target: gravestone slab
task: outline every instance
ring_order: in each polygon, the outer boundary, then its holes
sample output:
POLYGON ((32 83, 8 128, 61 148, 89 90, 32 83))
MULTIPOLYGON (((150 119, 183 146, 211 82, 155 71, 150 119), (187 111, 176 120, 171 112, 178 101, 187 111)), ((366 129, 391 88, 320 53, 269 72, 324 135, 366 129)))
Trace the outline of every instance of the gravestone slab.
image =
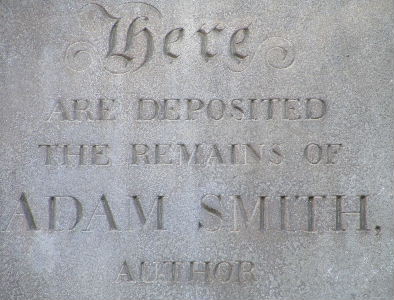
POLYGON ((299 1, 293 0, 146 1, 82 0, 0 0, 0 9, 0 299, 47 300, 127 299, 134 300, 189 300, 364 299, 389 300, 394 298, 393 100, 394 8, 392 0, 299 1))

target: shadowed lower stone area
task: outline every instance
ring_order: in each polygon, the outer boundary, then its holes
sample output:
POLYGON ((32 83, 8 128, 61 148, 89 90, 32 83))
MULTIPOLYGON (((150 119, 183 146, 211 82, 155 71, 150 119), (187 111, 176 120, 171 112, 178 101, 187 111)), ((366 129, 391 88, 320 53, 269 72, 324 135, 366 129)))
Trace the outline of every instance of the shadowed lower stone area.
POLYGON ((394 298, 394 225, 393 172, 394 162, 393 111, 394 6, 392 0, 371 1, 357 0, 295 1, 178 0, 126 1, 104 0, 0 0, 0 299, 37 300, 324 300, 390 300, 394 298))

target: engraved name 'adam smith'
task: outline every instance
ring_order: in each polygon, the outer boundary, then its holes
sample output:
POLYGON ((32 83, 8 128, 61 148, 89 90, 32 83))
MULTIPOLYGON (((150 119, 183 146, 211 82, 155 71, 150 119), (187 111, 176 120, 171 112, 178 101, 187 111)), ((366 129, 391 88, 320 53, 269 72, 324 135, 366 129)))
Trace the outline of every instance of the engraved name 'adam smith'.
MULTIPOLYGON (((252 232, 268 233, 273 232, 291 233, 300 232, 310 233, 337 232, 370 232, 370 227, 367 222, 368 214, 368 203, 371 197, 367 195, 344 195, 340 194, 326 195, 267 195, 249 196, 238 194, 213 194, 203 194, 196 200, 193 212, 187 211, 183 213, 189 226, 197 231, 211 233, 224 231, 233 233, 252 232)), ((179 217, 179 210, 182 206, 177 195, 165 195, 153 196, 131 194, 120 198, 104 194, 87 199, 80 196, 66 195, 59 195, 36 197, 30 197, 25 193, 21 193, 10 205, 7 216, 4 212, 0 217, 0 232, 83 232, 87 233, 98 232, 124 232, 155 231, 159 233, 163 231, 174 232, 181 232, 185 227, 167 220, 179 217)), ((382 226, 374 225, 378 234, 382 226)))

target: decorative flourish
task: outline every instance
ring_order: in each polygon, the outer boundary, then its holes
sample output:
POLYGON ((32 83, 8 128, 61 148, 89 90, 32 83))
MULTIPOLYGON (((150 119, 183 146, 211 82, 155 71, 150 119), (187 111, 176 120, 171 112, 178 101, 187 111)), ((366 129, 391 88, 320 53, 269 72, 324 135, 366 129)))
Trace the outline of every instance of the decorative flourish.
POLYGON ((266 56, 265 54, 267 64, 275 68, 279 69, 283 69, 289 67, 294 62, 295 56, 295 52, 293 44, 288 40, 283 38, 277 37, 273 37, 264 41, 264 45, 267 45, 266 56))
MULTIPOLYGON (((241 72, 246 70, 253 61, 258 59, 258 57, 263 56, 266 64, 270 67, 277 69, 284 69, 290 67, 293 63, 295 59, 296 54, 294 46, 289 40, 279 37, 272 37, 263 41, 260 45, 255 52, 251 53, 244 54, 240 53, 235 53, 233 49, 232 52, 236 54, 232 57, 235 58, 228 63, 228 68, 232 71, 237 72, 241 72)), ((242 34, 240 40, 243 42, 247 36, 248 32, 247 29, 242 29, 243 31, 238 31, 233 35, 235 38, 237 33, 239 36, 241 32, 242 34)))
POLYGON ((69 45, 66 54, 66 62, 70 69, 77 71, 83 71, 89 68, 93 62, 99 63, 101 68, 113 74, 123 74, 135 72, 150 62, 157 62, 166 57, 171 57, 170 62, 181 60, 184 55, 181 49, 190 49, 185 45, 186 39, 194 38, 196 34, 200 38, 192 41, 200 43, 200 55, 206 63, 219 60, 226 65, 231 71, 241 72, 247 69, 253 61, 275 69, 285 69, 293 64, 295 57, 294 45, 289 40, 279 37, 271 37, 258 44, 256 51, 256 44, 251 42, 257 33, 252 22, 246 22, 241 26, 235 28, 223 22, 205 23, 190 36, 182 26, 170 30, 165 33, 161 24, 162 15, 157 8, 149 4, 141 2, 130 2, 117 6, 105 7, 99 4, 91 3, 84 6, 80 13, 81 25, 92 38, 97 49, 87 42, 79 42, 69 45), (222 43, 223 39, 227 39, 226 43, 222 43), (157 33, 163 34, 162 39, 157 33))
POLYGON ((94 58, 97 56, 96 51, 93 45, 87 42, 75 42, 69 46, 66 52, 65 60, 68 67, 76 72, 80 72, 85 70, 89 68, 93 62, 94 58))

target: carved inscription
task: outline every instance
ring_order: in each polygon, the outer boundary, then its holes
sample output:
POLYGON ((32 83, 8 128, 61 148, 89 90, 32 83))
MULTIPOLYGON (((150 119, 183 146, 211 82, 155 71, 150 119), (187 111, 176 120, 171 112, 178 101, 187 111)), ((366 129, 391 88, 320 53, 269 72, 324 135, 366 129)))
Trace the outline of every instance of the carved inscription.
MULTIPOLYGON (((127 146, 129 155, 125 158, 113 156, 111 146, 107 144, 42 144, 38 145, 42 157, 41 161, 44 166, 70 167, 85 166, 98 166, 111 167, 113 162, 117 160, 116 165, 124 164, 130 166, 146 165, 157 166, 215 166, 222 165, 243 166, 258 165, 277 166, 289 161, 290 152, 296 151, 288 145, 284 144, 240 143, 225 144, 211 143, 196 143, 192 144, 181 142, 176 143, 164 142, 153 144, 131 143, 127 146)), ((309 143, 304 147, 303 154, 299 159, 311 165, 335 165, 340 159, 343 145, 339 143, 331 143, 325 144, 309 143)))
MULTIPOLYGON (((241 195, 232 195, 228 196, 219 194, 209 194, 202 197, 201 202, 201 219, 199 223, 200 229, 210 231, 208 232, 225 231, 238 232, 243 231, 254 230, 264 232, 274 230, 294 232, 298 231, 313 232, 330 231, 328 230, 343 231, 347 230, 343 220, 348 217, 353 217, 352 222, 356 223, 355 228, 362 231, 368 230, 367 225, 367 202, 368 196, 364 195, 356 197, 347 197, 342 195, 294 196, 259 196, 252 201, 241 195), (330 222, 325 224, 316 222, 317 219, 324 219, 324 217, 333 213, 335 210, 335 225, 330 222), (352 206, 359 207, 354 210, 348 211, 343 210, 343 203, 353 204, 352 206), (304 217, 303 218, 295 217, 296 212, 304 217), (319 208, 315 207, 317 202, 319 203, 319 208), (233 204, 228 205, 228 201, 233 204), (250 202, 255 204, 250 206, 250 202)), ((331 214, 331 220, 334 220, 331 214)))
MULTIPOLYGON (((71 19, 54 20, 55 10, 33 9, 34 19, 22 25, 9 22, 12 11, 0 0, 0 18, 6 26, 17 24, 23 38, 32 26, 31 37, 51 44, 47 47, 27 47, 26 42, 6 44, 0 58, 6 62, 4 70, 10 91, 19 86, 34 87, 36 109, 17 110, 28 96, 29 89, 16 93, 11 111, 20 119, 10 121, 11 113, 5 119, 7 135, 16 127, 18 143, 10 143, 16 157, 5 152, 4 176, 11 176, 10 186, 0 189, 0 237, 21 242, 22 248, 40 246, 33 253, 38 260, 18 259, 11 263, 5 258, 7 273, 20 275, 26 262, 26 289, 45 292, 45 282, 53 275, 56 280, 67 278, 52 260, 60 257, 56 247, 70 246, 60 266, 74 267, 84 276, 89 275, 83 255, 98 246, 96 270, 108 272, 103 288, 119 288, 115 298, 145 296, 155 288, 164 300, 185 287, 192 298, 228 297, 253 298, 245 294, 284 299, 294 290, 310 298, 323 292, 312 288, 321 278, 313 279, 314 271, 327 271, 326 265, 333 261, 323 289, 342 281, 338 289, 351 299, 359 296, 359 276, 347 282, 349 270, 368 271, 370 284, 380 288, 378 279, 369 267, 380 264, 378 255, 357 256, 353 246, 368 246, 369 240, 380 244, 391 231, 378 219, 387 216, 374 210, 388 204, 384 187, 377 188, 368 181, 368 160, 380 153, 363 147, 355 131, 340 132, 379 111, 368 111, 363 100, 355 105, 358 84, 342 86, 332 79, 364 79, 367 68, 357 75, 354 69, 365 58, 377 58, 367 51, 358 53, 350 70, 341 57, 325 50, 327 45, 346 52, 355 48, 353 35, 361 30, 346 31, 358 18, 347 18, 327 29, 327 39, 321 42, 323 19, 312 19, 310 11, 304 16, 281 4, 247 5, 261 9, 260 14, 250 14, 244 6, 239 15, 235 9, 222 13, 206 4, 207 18, 191 5, 169 8, 165 1, 155 1, 156 6, 143 2, 103 1, 76 1, 61 7, 60 15, 73 10, 71 19), (67 24, 74 32, 42 35, 42 26, 55 20, 57 26, 67 24), (321 58, 321 64, 296 66, 297 60, 321 58), (340 92, 347 98, 346 112, 338 113, 340 92), (352 267, 340 268, 349 256, 356 258, 352 267), (22 65, 31 61, 25 77, 18 76, 22 65), (303 26, 310 35, 307 42, 301 42, 303 26), (339 37, 330 33, 343 24, 339 37), (25 128, 30 116, 34 129, 25 128), (303 263, 313 272, 307 274, 301 267, 303 263), (60 50, 52 51, 59 41, 63 43, 60 50), (16 273, 12 269, 17 263, 23 263, 16 273), (40 77, 50 62, 50 72, 40 77), (35 290, 34 281, 44 282, 35 290), (256 68, 250 73, 241 73, 249 68, 256 68), (57 58, 63 69, 58 73, 57 58), (349 37, 347 45, 339 39, 349 37), (28 83, 32 71, 35 79, 28 83), (220 289, 229 291, 219 296, 220 289)), ((363 126, 368 136, 380 130, 381 123, 363 126)), ((66 291, 73 282, 50 284, 49 289, 60 286, 66 291)), ((383 145, 372 140, 371 144, 377 149, 383 145)), ((14 36, 15 28, 6 35, 14 36)), ((98 278, 94 272, 91 282, 98 278)))
POLYGON ((143 261, 132 264, 126 260, 121 265, 119 273, 117 274, 115 282, 144 283, 148 283, 167 282, 178 283, 182 282, 187 283, 245 283, 256 281, 255 268, 255 264, 250 261, 161 261, 143 261))
POLYGON ((283 159, 283 150, 281 145, 245 144, 232 144, 228 145, 210 144, 194 144, 190 145, 183 143, 176 144, 165 143, 152 145, 144 144, 131 144, 131 165, 151 164, 156 165, 212 165, 241 165, 260 164, 277 165, 282 163, 283 159))
POLYGON ((215 99, 203 99, 197 98, 175 99, 173 98, 165 99, 138 98, 137 120, 204 120, 216 121, 229 119, 238 121, 247 120, 319 120, 325 117, 327 109, 327 105, 325 100, 314 98, 241 98, 228 100, 219 98, 215 99))
POLYGON ((252 42, 250 33, 252 29, 251 22, 240 27, 236 27, 220 22, 208 24, 202 24, 189 34, 184 27, 168 29, 163 28, 163 16, 157 8, 149 4, 141 2, 132 2, 115 7, 105 6, 94 3, 88 4, 81 10, 80 19, 83 27, 97 39, 99 32, 98 27, 106 28, 107 32, 106 36, 100 36, 104 41, 105 49, 88 41, 79 41, 70 44, 67 49, 65 59, 67 66, 74 71, 84 71, 94 63, 98 63, 107 71, 114 74, 123 74, 137 71, 157 56, 174 60, 178 60, 187 49, 188 44, 199 44, 199 54, 204 62, 209 63, 213 58, 227 56, 223 61, 231 71, 242 71, 246 69, 257 53, 263 52, 268 66, 277 69, 283 69, 288 67, 294 62, 295 56, 294 46, 289 40, 279 37, 268 38, 261 42, 254 52, 249 49, 248 44, 252 42), (221 39, 221 44, 226 44, 225 49, 218 49, 214 42, 221 39), (230 32, 230 35, 223 36, 223 32, 230 32), (103 20, 99 24, 93 20, 103 20))
MULTIPOLYGON (((250 97, 231 99, 223 99, 219 98, 205 99, 197 97, 183 98, 166 98, 160 99, 140 97, 126 101, 103 97, 95 99, 59 99, 54 101, 52 107, 45 115, 44 120, 48 122, 116 122, 127 112, 127 118, 143 123, 164 122, 218 122, 222 121, 245 122, 310 122, 325 121, 328 110, 328 101, 323 99, 311 97, 288 98, 274 97, 250 97)), ((228 165, 241 166, 258 165, 277 166, 287 162, 292 153, 300 153, 297 158, 310 165, 332 165, 337 164, 343 154, 345 148, 342 143, 331 143, 311 142, 297 147, 283 143, 260 143, 256 141, 248 141, 228 143, 209 143, 201 141, 193 143, 181 141, 164 141, 153 143, 132 140, 120 147, 127 148, 128 157, 123 159, 112 155, 112 150, 120 145, 93 144, 43 143, 38 146, 43 157, 42 161, 44 165, 69 167, 84 166, 100 166, 111 167, 114 161, 116 165, 138 166, 143 165, 162 166, 166 165, 181 166, 207 166, 228 165)), ((180 38, 181 34, 178 29, 176 36, 180 38)))
MULTIPOLYGON (((225 231, 235 234, 245 232, 265 233, 276 232, 288 233, 292 232, 321 233, 326 232, 369 231, 367 219, 368 213, 367 209, 368 195, 349 196, 340 194, 328 195, 259 195, 251 197, 239 194, 222 194, 210 193, 199 196, 200 206, 197 223, 190 221, 189 226, 199 231, 210 233, 225 231)), ((92 199, 83 199, 79 196, 69 195, 55 195, 46 197, 48 205, 46 218, 39 212, 33 204, 43 199, 30 199, 24 191, 15 202, 15 208, 9 216, 3 216, 4 220, 0 220, 3 225, 0 232, 39 231, 59 232, 66 231, 72 231, 89 233, 99 231, 122 232, 154 230, 158 233, 165 231, 169 232, 183 230, 167 220, 177 215, 168 208, 170 204, 174 205, 174 195, 160 195, 149 198, 143 195, 131 195, 116 200, 103 193, 93 201, 94 205, 89 205, 92 199), (39 223, 37 219, 47 219, 45 223, 39 223)))
MULTIPOLYGON (((129 100, 130 112, 130 117, 138 121, 220 121, 224 120, 241 121, 320 121, 325 118, 328 110, 327 100, 316 98, 291 98, 269 97, 258 97, 227 99, 216 98, 210 99, 204 99, 199 97, 181 98, 170 98, 158 99, 141 97, 129 100)), ((82 99, 59 99, 54 101, 53 105, 44 118, 47 122, 66 121, 72 122, 111 121, 116 120, 121 112, 120 107, 127 105, 123 102, 112 98, 82 99)))
POLYGON ((46 144, 42 144, 37 147, 43 150, 44 156, 44 164, 47 166, 57 166, 61 165, 66 166, 81 166, 85 165, 106 166, 111 166, 111 159, 109 156, 110 147, 106 144, 81 145, 59 144, 54 145, 46 144))
POLYGON ((108 121, 115 120, 116 118, 117 109, 115 100, 113 99, 100 98, 96 100, 86 99, 57 100, 54 103, 52 107, 45 120, 49 122, 56 121, 108 121))

